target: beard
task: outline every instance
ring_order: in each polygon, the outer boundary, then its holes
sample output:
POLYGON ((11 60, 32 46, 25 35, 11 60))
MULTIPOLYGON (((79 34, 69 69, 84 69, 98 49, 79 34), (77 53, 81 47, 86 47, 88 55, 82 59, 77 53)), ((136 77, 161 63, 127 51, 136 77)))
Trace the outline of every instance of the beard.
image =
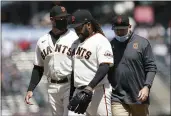
POLYGON ((80 41, 82 42, 88 37, 89 37, 90 34, 89 33, 88 29, 86 27, 84 28, 82 33, 78 32, 76 32, 79 37, 80 41))
POLYGON ((82 43, 86 38, 85 36, 82 35, 84 34, 79 34, 78 37, 79 35, 79 39, 82 43))

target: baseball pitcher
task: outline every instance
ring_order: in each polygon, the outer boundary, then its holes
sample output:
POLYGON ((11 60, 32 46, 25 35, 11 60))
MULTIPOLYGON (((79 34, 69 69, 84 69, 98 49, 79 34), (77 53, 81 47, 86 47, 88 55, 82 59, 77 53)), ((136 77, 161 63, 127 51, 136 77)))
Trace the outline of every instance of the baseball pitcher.
POLYGON ((43 74, 47 77, 48 81, 48 98, 52 112, 52 116, 65 116, 69 113, 68 112, 67 106, 69 101, 69 92, 70 88, 69 81, 71 76, 72 68, 72 60, 71 62, 72 49, 71 47, 73 43, 78 37, 75 32, 68 29, 67 28, 67 18, 69 15, 64 7, 60 6, 55 6, 51 9, 50 14, 50 19, 52 23, 52 30, 48 33, 43 36, 38 40, 35 53, 35 58, 34 67, 32 73, 30 84, 26 95, 25 100, 27 104, 31 104, 29 100, 33 95, 33 91, 40 81, 42 77, 43 74))

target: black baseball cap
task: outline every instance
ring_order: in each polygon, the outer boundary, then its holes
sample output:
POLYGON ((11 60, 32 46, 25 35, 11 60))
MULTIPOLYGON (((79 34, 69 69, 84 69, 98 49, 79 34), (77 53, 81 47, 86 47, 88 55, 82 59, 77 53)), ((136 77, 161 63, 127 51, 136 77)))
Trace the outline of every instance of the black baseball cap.
POLYGON ((114 17, 112 21, 112 29, 127 29, 128 28, 130 24, 129 23, 129 17, 126 15, 118 15, 114 17))
POLYGON ((73 13, 71 19, 72 17, 72 22, 69 26, 70 28, 74 28, 82 25, 83 24, 88 23, 86 22, 91 22, 94 18, 93 17, 89 11, 85 9, 80 9, 78 10, 73 13))
POLYGON ((65 16, 69 16, 71 14, 68 14, 66 8, 65 7, 56 5, 56 6, 53 7, 50 11, 50 17, 55 17, 53 16, 60 17, 65 16))

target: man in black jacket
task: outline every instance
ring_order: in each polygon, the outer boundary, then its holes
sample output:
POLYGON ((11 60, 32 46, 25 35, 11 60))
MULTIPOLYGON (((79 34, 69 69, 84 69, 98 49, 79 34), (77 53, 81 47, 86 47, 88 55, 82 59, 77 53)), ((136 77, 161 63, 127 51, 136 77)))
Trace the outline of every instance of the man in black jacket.
POLYGON ((121 15, 120 16, 116 16, 113 20, 112 27, 116 35, 114 39, 111 42, 114 58, 114 66, 110 69, 109 74, 109 80, 113 88, 112 95, 112 112, 114 116, 128 116, 132 114, 132 116, 145 116, 149 115, 148 107, 149 105, 149 94, 157 69, 156 65, 154 61, 154 57, 152 51, 151 46, 148 40, 130 31, 131 26, 129 23, 129 19, 127 16, 121 15))

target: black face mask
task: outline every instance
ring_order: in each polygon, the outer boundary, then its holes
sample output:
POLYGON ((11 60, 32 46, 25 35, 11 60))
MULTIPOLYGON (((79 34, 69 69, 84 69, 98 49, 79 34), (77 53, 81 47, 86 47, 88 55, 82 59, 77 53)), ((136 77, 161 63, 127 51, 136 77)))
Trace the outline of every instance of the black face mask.
POLYGON ((68 29, 67 28, 67 19, 62 19, 64 20, 57 20, 55 21, 56 23, 55 27, 60 30, 68 29))

